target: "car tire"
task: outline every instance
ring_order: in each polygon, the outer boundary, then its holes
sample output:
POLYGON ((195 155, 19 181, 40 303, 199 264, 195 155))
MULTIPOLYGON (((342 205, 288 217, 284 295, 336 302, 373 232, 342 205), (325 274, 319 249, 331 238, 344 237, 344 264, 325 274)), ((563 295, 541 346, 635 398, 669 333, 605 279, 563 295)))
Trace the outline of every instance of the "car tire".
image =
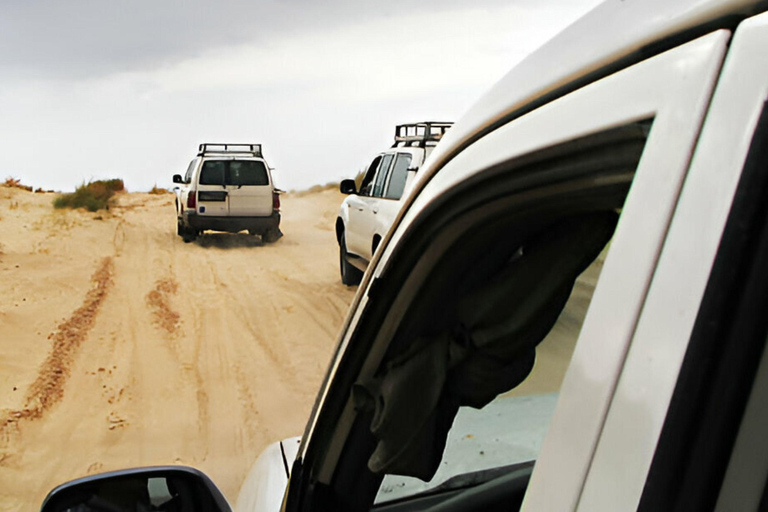
POLYGON ((342 233, 339 242, 340 264, 341 281, 345 285, 350 286, 359 284, 363 275, 362 271, 351 264, 347 259, 347 253, 344 234, 342 233))
POLYGON ((183 237, 185 233, 185 229, 181 218, 177 218, 177 235, 183 237))
POLYGON ((279 228, 271 229, 262 234, 262 241, 265 243, 273 243, 280 239, 283 235, 279 228))

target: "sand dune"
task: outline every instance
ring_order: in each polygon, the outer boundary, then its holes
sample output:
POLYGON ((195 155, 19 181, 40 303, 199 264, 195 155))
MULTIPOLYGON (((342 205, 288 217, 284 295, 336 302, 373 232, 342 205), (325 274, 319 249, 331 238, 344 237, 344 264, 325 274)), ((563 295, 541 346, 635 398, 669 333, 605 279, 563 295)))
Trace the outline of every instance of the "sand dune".
POLYGON ((172 195, 125 194, 110 212, 54 211, 51 206, 52 195, 0 187, 0 424, 0 510, 35 510, 50 488, 66 480, 93 473, 132 466, 173 463, 193 465, 208 473, 232 501, 252 461, 269 442, 301 433, 328 361, 340 326, 355 291, 340 284, 333 221, 342 197, 337 191, 283 197, 283 239, 269 246, 248 235, 209 234, 193 244, 185 244, 176 236, 172 195))

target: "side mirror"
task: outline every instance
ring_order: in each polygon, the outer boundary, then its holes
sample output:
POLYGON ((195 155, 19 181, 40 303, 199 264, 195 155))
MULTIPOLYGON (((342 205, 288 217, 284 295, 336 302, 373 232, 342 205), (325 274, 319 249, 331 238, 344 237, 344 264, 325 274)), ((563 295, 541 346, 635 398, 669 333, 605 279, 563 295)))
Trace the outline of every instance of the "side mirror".
POLYGON ((205 474, 193 468, 181 466, 163 466, 123 470, 85 477, 60 485, 49 493, 42 505, 41 512, 65 512, 77 510, 90 511, 135 510, 169 510, 187 512, 231 512, 231 508, 220 491, 205 474))
POLYGON ((353 179, 345 179, 340 182, 340 191, 344 194, 357 194, 357 190, 355 182, 353 179))
POLYGON ((173 183, 183 183, 183 179, 181 175, 179 174, 174 174, 172 179, 173 183))

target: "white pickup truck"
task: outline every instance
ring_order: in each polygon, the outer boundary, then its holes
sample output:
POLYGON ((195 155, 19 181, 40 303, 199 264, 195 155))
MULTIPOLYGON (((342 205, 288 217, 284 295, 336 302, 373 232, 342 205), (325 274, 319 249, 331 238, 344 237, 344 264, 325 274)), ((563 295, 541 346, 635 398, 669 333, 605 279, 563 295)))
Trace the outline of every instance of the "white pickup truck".
POLYGON ((359 282, 366 267, 381 240, 390 228, 419 169, 452 123, 444 122, 421 122, 396 126, 394 145, 390 149, 376 156, 365 172, 358 191, 353 179, 343 180, 340 185, 341 192, 349 195, 342 204, 337 217, 335 229, 340 251, 340 270, 342 283, 353 286, 359 282))
POLYGON ((273 242, 280 238, 280 206, 279 195, 273 184, 270 169, 263 157, 261 144, 202 143, 199 147, 198 154, 190 163, 184 176, 174 174, 173 182, 179 184, 175 189, 176 196, 177 234, 189 243, 205 230, 222 231, 236 233, 246 229, 251 235, 261 235, 263 242, 273 242))

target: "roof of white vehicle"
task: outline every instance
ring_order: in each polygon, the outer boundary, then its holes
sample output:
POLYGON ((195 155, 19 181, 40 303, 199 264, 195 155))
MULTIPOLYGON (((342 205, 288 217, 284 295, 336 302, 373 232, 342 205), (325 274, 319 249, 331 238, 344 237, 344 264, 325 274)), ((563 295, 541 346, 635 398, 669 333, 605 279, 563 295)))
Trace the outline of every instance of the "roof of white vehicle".
POLYGON ((221 153, 211 152, 199 157, 205 160, 255 160, 264 161, 264 158, 260 156, 254 156, 253 154, 245 153, 234 153, 230 152, 226 153, 221 153))
POLYGON ((431 156, 429 168, 420 178, 426 179, 433 170, 440 167, 448 156, 489 127, 551 93, 617 62, 633 53, 661 40, 730 16, 743 17, 766 9, 766 0, 607 0, 578 20, 521 62, 489 90, 446 134, 431 156))

